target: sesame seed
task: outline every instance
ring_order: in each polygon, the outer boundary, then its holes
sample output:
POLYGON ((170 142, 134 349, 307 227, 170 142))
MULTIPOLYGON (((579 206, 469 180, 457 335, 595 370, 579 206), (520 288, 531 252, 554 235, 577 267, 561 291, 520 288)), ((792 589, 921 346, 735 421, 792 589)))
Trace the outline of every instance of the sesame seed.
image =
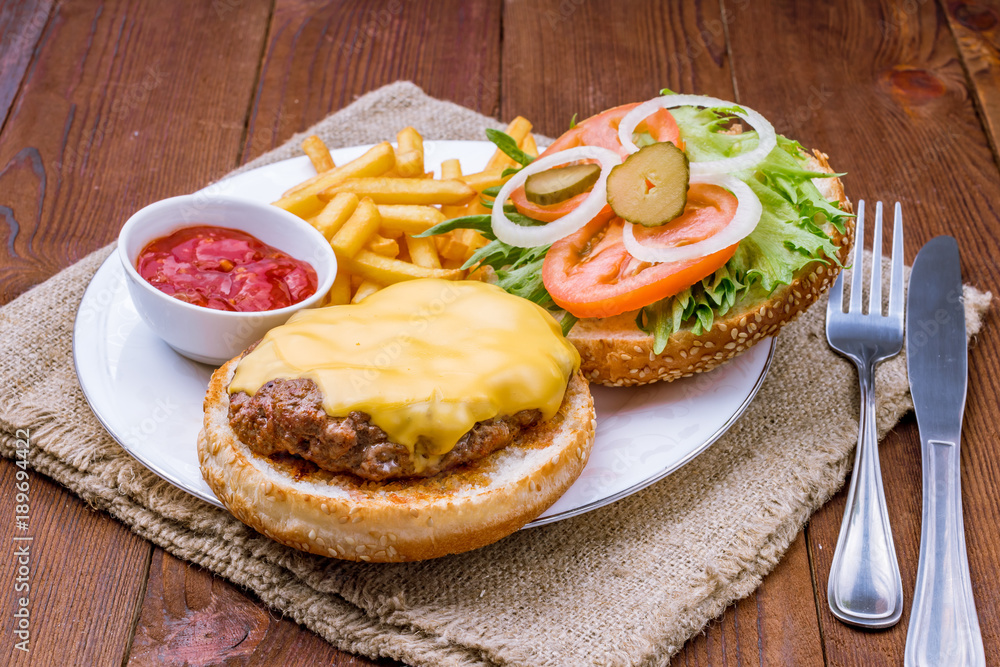
POLYGON ((673 357, 670 356, 666 356, 662 359, 667 363, 673 363, 674 361, 673 357))
POLYGON ((310 530, 308 534, 308 538, 311 540, 315 540, 316 538, 316 534, 315 530, 310 530))
POLYGON ((433 519, 432 517, 428 517, 427 524, 428 526, 433 527, 433 519))
POLYGON ((748 328, 748 331, 752 333, 758 329, 757 324, 753 323, 751 323, 748 328))
POLYGON ((345 542, 349 545, 354 545, 355 543, 355 538, 349 536, 345 538, 345 542))
POLYGON ((315 539, 315 543, 320 546, 325 546, 325 541, 320 537, 316 537, 315 539))
POLYGON ((737 338, 738 334, 738 330, 734 327, 731 331, 731 336, 734 341, 737 338))
POLYGON ((387 552, 390 557, 394 557, 397 553, 396 549, 394 547, 390 546, 389 546, 387 550, 387 552))
POLYGON ((632 357, 630 355, 622 353, 621 355, 621 359, 626 361, 631 360, 632 357))
POLYGON ((349 519, 347 516, 342 516, 337 520, 342 524, 347 523, 349 519))
POLYGON ((638 369, 630 369, 629 373, 632 374, 634 374, 638 372, 638 369))
POLYGON ((419 511, 415 509, 411 508, 410 511, 410 515, 414 517, 418 517, 419 515, 419 511))
POLYGON ((724 348, 730 350, 736 347, 736 343, 734 342, 730 342, 725 345, 724 348))
POLYGON ((642 354, 643 351, 641 347, 637 346, 634 346, 633 348, 635 353, 640 354, 642 354))
POLYGON ((388 533, 387 535, 390 542, 395 542, 397 541, 397 537, 396 535, 392 533, 388 533))
POLYGON ((649 361, 654 361, 655 357, 655 356, 653 352, 650 352, 649 355, 649 361))
POLYGON ((802 295, 798 290, 792 289, 792 293, 796 299, 801 299, 802 295))
POLYGON ((355 548, 355 552, 359 554, 363 553, 366 549, 366 545, 360 544, 362 545, 357 545, 355 548))
POLYGON ((379 542, 380 546, 386 546, 388 541, 387 536, 383 535, 379 538, 379 542))
POLYGON ((773 311, 770 309, 768 309, 767 312, 767 316, 768 318, 772 318, 773 316, 773 311))
POLYGON ((744 317, 740 319, 739 324, 740 327, 745 327, 747 322, 747 319, 744 315, 744 317))
POLYGON ((272 491, 273 489, 273 483, 270 481, 266 481, 264 487, 265 495, 269 495, 272 491))
POLYGON ((337 555, 337 551, 333 548, 328 548, 327 551, 329 556, 334 557, 337 555))
POLYGON ((790 304, 786 304, 784 307, 784 311, 786 314, 790 312, 790 304))
POLYGON ((351 522, 353 523, 357 523, 363 520, 363 517, 359 516, 356 516, 352 518, 351 522))
POLYGON ((371 561, 371 558, 369 556, 365 555, 361 555, 360 558, 362 561, 369 562, 371 561))
POLYGON ((755 321, 759 323, 760 322, 762 321, 762 317, 760 313, 756 313, 758 314, 755 314, 755 321))
POLYGON ((715 348, 715 343, 711 341, 707 341, 705 344, 706 349, 711 349, 715 348))
POLYGON ((330 510, 327 504, 326 503, 322 503, 320 507, 322 511, 326 514, 330 514, 330 510))
POLYGON ((696 340, 692 342, 692 346, 695 347, 700 347, 704 344, 700 341, 698 340, 696 340))
POLYGON ((686 359, 688 356, 687 352, 683 350, 682 349, 679 353, 680 357, 686 359))

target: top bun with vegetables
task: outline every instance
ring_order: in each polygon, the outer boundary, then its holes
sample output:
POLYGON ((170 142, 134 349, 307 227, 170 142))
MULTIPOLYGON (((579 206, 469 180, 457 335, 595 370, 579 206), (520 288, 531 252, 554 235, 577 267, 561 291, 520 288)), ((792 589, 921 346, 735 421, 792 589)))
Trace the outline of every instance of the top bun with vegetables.
POLYGON ((502 186, 484 191, 490 214, 451 219, 427 231, 426 236, 473 228, 490 240, 465 263, 492 273, 497 285, 551 310, 582 357, 581 369, 589 381, 612 386, 639 385, 708 371, 777 332, 828 289, 846 259, 854 235, 853 215, 840 181, 820 151, 808 152, 797 142, 776 134, 770 123, 754 110, 710 97, 669 93, 643 103, 616 107, 575 124, 535 159, 523 152, 503 132, 487 131, 490 138, 519 165, 502 186))

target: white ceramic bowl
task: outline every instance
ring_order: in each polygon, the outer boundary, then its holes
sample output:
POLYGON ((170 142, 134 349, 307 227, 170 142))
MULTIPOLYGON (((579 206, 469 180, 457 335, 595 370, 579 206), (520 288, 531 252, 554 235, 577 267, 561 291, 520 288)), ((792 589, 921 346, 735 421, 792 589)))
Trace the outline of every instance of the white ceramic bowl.
POLYGON ((236 356, 270 329, 284 323, 296 311, 317 305, 330 289, 336 274, 336 259, 331 247, 321 233, 299 217, 276 207, 233 197, 204 194, 195 194, 161 200, 138 211, 125 223, 119 235, 117 251, 126 273, 128 290, 139 315, 152 330, 177 352, 196 361, 218 365, 236 356), (284 308, 260 312, 237 312, 216 310, 187 303, 161 292, 141 277, 136 268, 137 255, 149 242, 168 235, 180 228, 198 225, 210 225, 243 231, 297 259, 308 262, 317 272, 318 285, 315 294, 300 302, 284 308))

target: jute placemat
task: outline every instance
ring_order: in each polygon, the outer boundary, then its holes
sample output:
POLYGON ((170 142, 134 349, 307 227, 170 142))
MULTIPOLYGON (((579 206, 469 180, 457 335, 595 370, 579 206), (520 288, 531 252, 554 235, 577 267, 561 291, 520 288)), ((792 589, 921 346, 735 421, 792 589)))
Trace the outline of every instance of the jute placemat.
MULTIPOLYGON (((772 368, 756 400, 728 434, 683 469, 642 492, 584 516, 517 533, 499 543, 471 553, 421 563, 381 565, 346 563, 289 550, 245 527, 226 513, 183 493, 144 469, 112 440, 90 412, 75 376, 70 346, 75 313, 87 283, 110 249, 105 247, 0 309, 0 454, 13 458, 15 429, 31 429, 31 466, 176 556, 198 564, 250 590, 274 608, 315 631, 341 649, 372 656, 387 656, 417 665, 650 665, 663 663, 732 602, 751 593, 777 562, 810 515, 844 483, 857 433, 858 395, 853 367, 828 349, 823 332, 823 302, 781 333, 772 368)), ((335 146, 380 141, 411 123, 429 138, 478 139, 497 121, 427 96, 410 83, 397 83, 373 92, 310 129, 335 146)), ((903 356, 882 365, 878 377, 880 433, 886 433, 910 407, 903 356)), ((991 296, 966 287, 965 302, 969 335, 977 333, 991 296)), ((297 137, 254 162, 254 166, 297 154, 297 137)))

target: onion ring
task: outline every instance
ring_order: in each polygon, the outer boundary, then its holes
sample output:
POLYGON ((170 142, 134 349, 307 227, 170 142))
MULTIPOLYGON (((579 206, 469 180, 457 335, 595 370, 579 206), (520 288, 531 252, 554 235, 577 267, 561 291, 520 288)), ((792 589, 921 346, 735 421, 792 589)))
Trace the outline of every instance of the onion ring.
MULTIPOLYGON (((730 158, 698 162, 690 161, 690 174, 695 175, 730 173, 751 168, 763 160, 777 145, 776 133, 769 121, 755 111, 743 106, 743 112, 734 112, 734 115, 746 121, 758 133, 758 143, 757 147, 740 155, 730 158)), ((626 114, 619 125, 618 134, 623 147, 631 154, 639 150, 632 139, 633 132, 640 123, 653 113, 662 108, 666 109, 684 106, 707 107, 719 107, 736 106, 732 103, 712 97, 694 95, 666 95, 644 102, 626 114)))
POLYGON ((737 197, 738 206, 731 221, 723 230, 712 236, 699 242, 681 246, 667 247, 643 246, 634 235, 634 224, 628 223, 623 226, 623 243, 629 254, 640 261, 661 263, 685 261, 704 257, 729 247, 746 237, 756 228, 762 213, 762 205, 758 197, 747 184, 731 175, 717 174, 691 178, 691 184, 699 183, 719 186, 728 190, 737 197))
POLYGON ((491 215, 491 223, 494 235, 501 241, 511 246, 528 248, 550 244, 579 230, 594 218, 607 204, 606 181, 611 169, 621 163, 621 157, 617 152, 604 148, 592 146, 579 146, 554 153, 536 160, 519 171, 502 187, 495 200, 491 215), (508 218, 504 210, 504 205, 514 189, 524 184, 528 176, 568 162, 585 159, 597 160, 602 166, 598 180, 585 200, 571 212, 556 220, 540 226, 524 226, 515 223, 508 218))

